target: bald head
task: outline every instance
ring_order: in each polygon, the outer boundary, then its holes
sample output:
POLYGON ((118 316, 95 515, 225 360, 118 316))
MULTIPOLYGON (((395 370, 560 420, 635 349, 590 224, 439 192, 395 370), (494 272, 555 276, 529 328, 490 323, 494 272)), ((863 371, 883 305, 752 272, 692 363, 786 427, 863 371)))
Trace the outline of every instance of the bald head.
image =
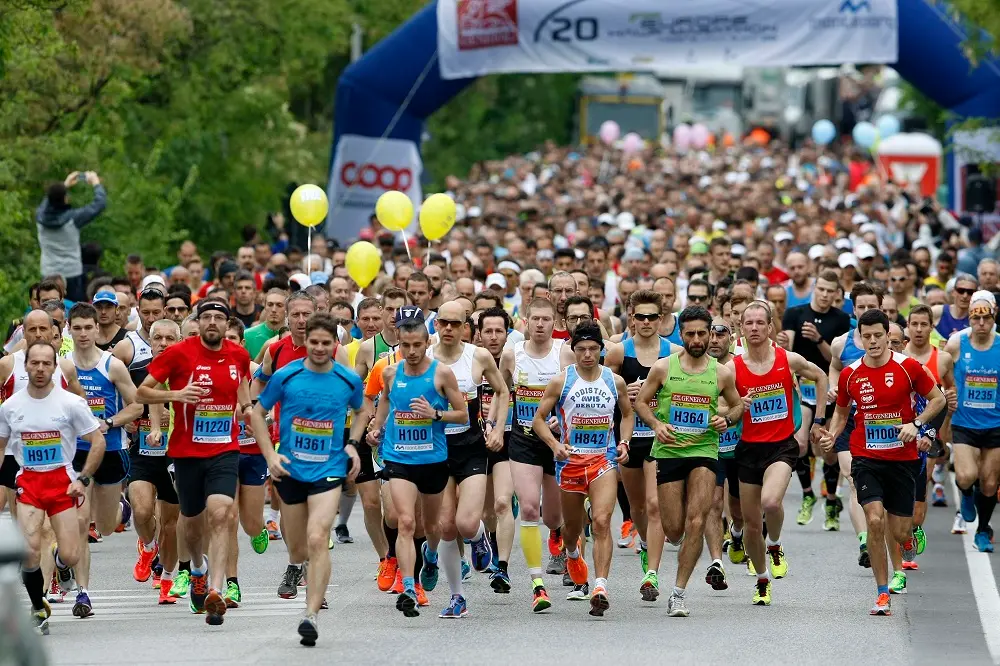
POLYGON ((51 316, 45 310, 37 309, 28 313, 23 322, 24 340, 28 346, 37 341, 42 341, 51 342, 55 336, 54 322, 51 316))
POLYGON ((465 307, 463 303, 464 299, 456 299, 442 304, 438 310, 438 317, 445 320, 458 321, 463 321, 466 317, 465 307))

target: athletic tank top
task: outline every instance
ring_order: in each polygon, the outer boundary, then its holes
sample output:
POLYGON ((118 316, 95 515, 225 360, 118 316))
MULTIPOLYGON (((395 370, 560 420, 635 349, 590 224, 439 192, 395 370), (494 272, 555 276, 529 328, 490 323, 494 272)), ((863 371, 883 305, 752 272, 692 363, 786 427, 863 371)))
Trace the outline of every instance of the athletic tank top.
POLYGON ((864 349, 859 346, 856 339, 858 333, 856 328, 852 328, 847 334, 843 348, 840 354, 839 359, 843 368, 847 368, 853 363, 864 355, 864 349))
POLYGON ((987 429, 1000 427, 1000 403, 998 403, 998 372, 1000 372, 1000 335, 994 334, 990 350, 980 351, 973 347, 969 332, 961 333, 959 356, 955 361, 954 372, 958 397, 958 407, 952 416, 952 423, 957 426, 974 429, 987 429))
POLYGON ((769 371, 762 375, 755 374, 748 367, 742 356, 734 356, 735 380, 738 393, 742 396, 752 398, 750 408, 744 411, 742 441, 750 443, 775 443, 784 441, 793 437, 796 429, 791 407, 793 406, 793 379, 785 350, 775 345, 774 350, 774 361, 769 371))
MULTIPOLYGON (((620 370, 620 374, 627 385, 631 384, 637 381, 645 381, 651 368, 641 364, 637 357, 635 347, 634 338, 629 338, 623 342, 623 359, 620 370)), ((632 440, 642 445, 651 445, 654 434, 652 429, 636 414, 634 420, 632 440)), ((658 356, 658 360, 670 356, 670 340, 661 336, 658 356)), ((655 397, 649 404, 653 411, 657 410, 658 401, 655 397)))
POLYGON ((131 331, 126 333, 126 338, 132 343, 134 351, 132 360, 128 367, 130 370, 134 367, 139 367, 147 363, 152 357, 152 352, 150 344, 145 341, 137 331, 131 331))
POLYGON ((526 341, 515 343, 514 352, 515 359, 513 375, 515 414, 513 431, 514 435, 538 441, 531 426, 547 384, 560 373, 560 352, 563 342, 554 341, 548 354, 542 358, 530 357, 525 350, 526 341))
MULTIPOLYGON (((149 405, 144 405, 142 414, 136 421, 137 431, 130 436, 132 443, 129 449, 130 456, 165 457, 168 440, 169 422, 169 405, 165 405, 165 409, 162 415, 161 424, 161 438, 159 446, 150 446, 146 439, 151 431, 151 422, 149 416, 149 405)), ((129 367, 129 373, 133 383, 137 386, 141 385, 148 375, 148 367, 151 357, 137 364, 133 362, 129 367)))
MULTIPOLYGON (((939 350, 932 346, 930 355, 926 363, 922 364, 931 374, 934 379, 936 385, 940 387, 942 385, 938 370, 938 358, 939 350)), ((927 404, 927 399, 923 396, 915 392, 913 395, 914 413, 918 415, 922 414, 927 404)), ((940 423, 943 423, 943 418, 948 411, 943 410, 938 416, 931 420, 937 424, 937 429, 940 429, 940 423)), ((921 452, 922 456, 926 452, 921 452)))
POLYGON ((562 441, 570 448, 570 458, 566 461, 558 461, 557 466, 561 467, 567 464, 588 465, 604 461, 613 461, 616 456, 616 446, 613 435, 613 419, 618 397, 613 374, 608 368, 601 367, 599 376, 594 382, 581 378, 574 363, 566 368, 566 375, 557 408, 562 434, 562 441))
POLYGON ((382 358, 395 351, 398 345, 389 345, 385 340, 383 335, 380 331, 374 338, 374 356, 373 363, 382 358))
MULTIPOLYGON (((495 393, 491 384, 485 378, 481 386, 480 397, 481 417, 483 421, 488 420, 491 406, 495 393)), ((511 394, 509 400, 506 421, 504 425, 504 432, 508 433, 512 430, 513 414, 514 410, 513 395, 511 394)), ((499 367, 499 358, 495 360, 499 367)))
POLYGON ((405 363, 397 367, 388 398, 390 415, 387 424, 382 451, 384 460, 402 464, 417 465, 444 462, 447 458, 447 440, 445 432, 445 423, 412 412, 410 406, 412 400, 423 396, 436 410, 448 410, 448 400, 438 392, 435 386, 435 374, 438 361, 432 359, 427 369, 419 377, 405 374, 405 363))
POLYGON ((96 346, 103 351, 111 351, 117 344, 119 342, 125 338, 128 332, 125 328, 119 327, 119 329, 115 336, 106 344, 96 343, 96 346))
POLYGON ((665 336, 661 336, 670 342, 679 346, 682 346, 682 342, 679 331, 680 327, 679 320, 675 315, 674 318, 674 325, 672 331, 665 336))
MULTIPOLYGON (((456 363, 448 365, 457 379, 459 390, 464 394, 468 407, 469 420, 462 424, 447 424, 445 430, 449 447, 456 446, 462 446, 484 441, 482 428, 479 418, 480 408, 479 387, 473 380, 474 355, 477 347, 469 343, 463 343, 463 351, 456 363)), ((433 346, 428 348, 427 357, 434 358, 433 346)))
MULTIPOLYGON (((86 394, 87 402, 94 417, 99 421, 112 417, 120 411, 124 406, 121 396, 109 375, 110 364, 113 357, 110 351, 104 351, 101 356, 95 368, 85 370, 77 366, 77 373, 79 381, 86 394)), ((123 430, 120 426, 108 430, 104 435, 107 452, 122 450, 124 442, 123 430)), ((78 439, 77 446, 78 450, 90 450, 90 443, 82 439, 78 439)))
MULTIPOLYGON (((17 392, 27 387, 29 380, 25 365, 26 355, 25 350, 20 350, 12 353, 13 361, 13 368, 9 377, 0 390, 0 402, 8 399, 17 392)), ((67 388, 67 383, 64 378, 59 363, 57 362, 53 376, 53 383, 59 383, 64 389, 67 388)), ((8 455, 12 455, 12 447, 7 448, 8 455)))
POLYGON ((952 315, 950 306, 946 305, 942 308, 941 316, 934 329, 946 340, 953 334, 969 327, 970 325, 969 317, 957 318, 952 315))
POLYGON ((672 426, 676 440, 672 445, 655 439, 651 454, 655 458, 678 458, 701 457, 717 459, 718 455, 719 433, 710 427, 710 419, 718 413, 718 384, 717 375, 718 361, 709 356, 707 368, 699 374, 688 374, 681 366, 679 354, 669 355, 668 376, 658 394, 657 419, 672 426))

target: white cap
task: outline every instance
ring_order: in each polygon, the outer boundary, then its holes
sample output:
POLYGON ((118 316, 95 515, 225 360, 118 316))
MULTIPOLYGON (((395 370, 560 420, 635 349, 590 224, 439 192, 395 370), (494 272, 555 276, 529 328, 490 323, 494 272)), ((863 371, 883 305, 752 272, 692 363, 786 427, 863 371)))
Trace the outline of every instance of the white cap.
POLYGON ((866 215, 862 213, 857 213, 852 216, 852 223, 855 225, 862 225, 866 223, 870 222, 870 218, 866 215))
POLYGON ((855 269, 861 268, 857 257, 853 253, 847 252, 839 255, 838 260, 838 264, 842 269, 852 265, 855 269))
POLYGON ((871 245, 867 243, 860 243, 855 249, 854 254, 861 260, 872 259, 876 257, 878 253, 876 249, 871 245))
POLYGON ((724 232, 726 231, 728 227, 726 222, 718 219, 713 222, 712 227, 713 231, 724 232))
POLYGON ((604 224, 613 225, 615 224, 615 220, 614 216, 610 213, 605 212, 597 216, 597 224, 599 225, 604 224))
POLYGON ((808 251, 808 257, 812 260, 816 260, 823 256, 825 250, 825 246, 819 244, 815 244, 810 247, 808 251))
POLYGON ((476 218, 480 217, 482 211, 480 207, 476 206, 471 206, 466 212, 466 216, 469 218, 476 218))
POLYGON ((873 233, 877 233, 877 228, 875 224, 870 222, 864 222, 859 228, 859 232, 862 234, 873 233))
POLYGON ((303 290, 312 285, 310 278, 305 274, 300 272, 289 276, 289 283, 294 282, 299 285, 300 290, 303 290))
POLYGON ((782 230, 775 233, 774 238, 775 242, 779 243, 787 241, 794 241, 794 235, 788 231, 782 230))
POLYGON ((779 222, 783 224, 789 223, 797 219, 797 214, 793 211, 787 211, 779 216, 779 222))
POLYGON ((971 296, 970 308, 978 302, 986 301, 992 309, 996 310, 996 300, 992 292, 985 290, 978 290, 971 296))
POLYGON ((624 231, 630 231, 635 228, 636 224, 634 215, 629 212, 622 212, 617 215, 616 220, 617 226, 624 231))
POLYGON ((703 175, 699 180, 698 184, 699 188, 703 189, 711 185, 713 181, 712 176, 708 175, 703 175))
POLYGON ((140 291, 144 290, 151 285, 155 284, 164 287, 163 291, 166 292, 166 283, 160 274, 152 274, 145 277, 142 281, 140 291))
POLYGON ((835 241, 834 245, 837 249, 844 250, 849 250, 853 247, 850 239, 846 238, 840 238, 835 241))
POLYGON ((507 285, 506 277, 499 273, 492 273, 487 276, 485 283, 486 288, 497 286, 506 291, 507 285))
POLYGON ((731 248, 731 252, 732 256, 742 257, 746 254, 747 250, 745 246, 741 244, 733 244, 731 248))

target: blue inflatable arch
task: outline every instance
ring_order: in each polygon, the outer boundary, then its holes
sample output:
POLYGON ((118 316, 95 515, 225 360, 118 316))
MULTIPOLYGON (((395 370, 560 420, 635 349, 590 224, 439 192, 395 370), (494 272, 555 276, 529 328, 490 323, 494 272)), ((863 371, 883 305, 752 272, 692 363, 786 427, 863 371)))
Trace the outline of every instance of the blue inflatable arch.
MULTIPOLYGON (((331 153, 331 171, 337 143, 343 134, 403 139, 415 142, 419 146, 425 120, 471 83, 474 79, 445 80, 441 78, 437 60, 437 29, 436 2, 431 2, 344 71, 338 82, 335 101, 334 149, 331 153)), ((901 76, 937 103, 961 117, 1000 118, 1000 60, 986 61, 973 70, 960 45, 966 37, 961 28, 948 17, 945 8, 924 0, 898 0, 899 59, 893 66, 901 76)), ((358 229, 350 229, 328 224, 328 232, 344 240, 356 236, 358 229)))

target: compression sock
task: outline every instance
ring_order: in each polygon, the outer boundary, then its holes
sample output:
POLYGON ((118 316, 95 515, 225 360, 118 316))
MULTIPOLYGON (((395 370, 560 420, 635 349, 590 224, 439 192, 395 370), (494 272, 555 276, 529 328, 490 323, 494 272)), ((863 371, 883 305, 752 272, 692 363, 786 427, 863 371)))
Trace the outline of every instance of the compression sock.
POLYGON ((357 498, 357 493, 350 495, 342 492, 339 503, 339 513, 337 521, 337 526, 346 526, 357 498))
POLYGON ((997 504, 997 497, 995 494, 989 495, 985 495, 981 492, 977 490, 975 494, 975 500, 978 519, 977 532, 987 532, 989 527, 990 520, 997 504))
POLYGON ((414 537, 413 541, 415 550, 414 577, 418 577, 424 562, 422 553, 423 551, 422 546, 426 541, 426 537, 414 537))
POLYGON ((43 589, 44 585, 43 576, 40 568, 36 567, 32 570, 22 569, 22 580, 27 592, 34 610, 42 610, 44 607, 43 599, 44 599, 43 589))
POLYGON ((458 550, 457 541, 453 539, 448 541, 441 541, 439 548, 439 560, 441 568, 443 569, 452 595, 463 595, 461 557, 458 550))
POLYGON ((811 458, 807 455, 797 458, 795 466, 795 472, 800 482, 804 496, 813 496, 810 464, 811 458))
POLYGON ((836 497, 840 473, 839 461, 832 464, 824 463, 823 468, 823 476, 826 486, 826 496, 832 498, 836 497))
POLYGON ((627 521, 631 520, 630 504, 623 484, 619 480, 617 488, 617 500, 622 512, 623 521, 627 521))
POLYGON ((522 521, 519 537, 520 544, 524 555, 529 575, 533 578, 541 578, 542 572, 542 541, 538 523, 534 522, 522 521))
POLYGON ((383 522, 383 530, 387 539, 388 547, 387 557, 394 558, 396 557, 396 541, 398 537, 398 529, 390 527, 384 520, 383 522))

